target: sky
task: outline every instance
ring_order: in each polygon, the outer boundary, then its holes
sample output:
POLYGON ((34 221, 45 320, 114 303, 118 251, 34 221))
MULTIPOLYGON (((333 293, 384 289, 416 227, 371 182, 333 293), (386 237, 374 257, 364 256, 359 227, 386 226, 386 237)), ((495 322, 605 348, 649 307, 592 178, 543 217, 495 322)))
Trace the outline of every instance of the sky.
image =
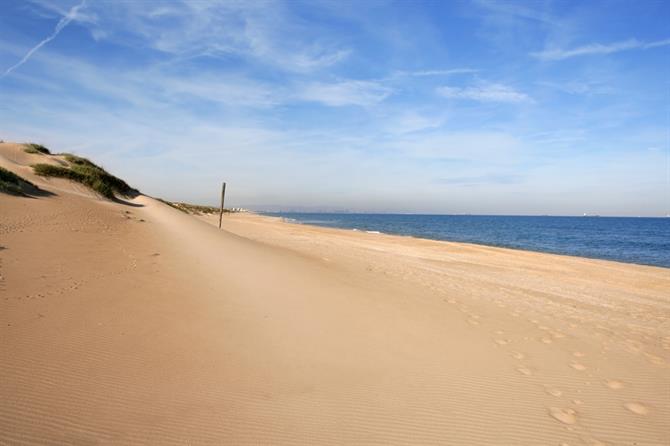
POLYGON ((664 216, 670 212, 670 1, 487 1, 222 1, 0 0, 0 140, 39 142, 57 152, 71 152, 87 156, 147 194, 173 200, 216 205, 222 180, 227 182, 227 205, 267 210, 496 214, 664 216))

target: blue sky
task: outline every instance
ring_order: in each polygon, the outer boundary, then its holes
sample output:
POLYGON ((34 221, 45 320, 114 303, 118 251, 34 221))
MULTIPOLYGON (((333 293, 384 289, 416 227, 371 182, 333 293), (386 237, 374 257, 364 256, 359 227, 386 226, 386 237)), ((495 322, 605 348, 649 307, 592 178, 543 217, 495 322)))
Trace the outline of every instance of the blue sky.
POLYGON ((175 200, 215 204, 220 181, 227 180, 229 204, 254 208, 446 213, 580 215, 585 212, 606 215, 665 215, 670 209, 670 1, 535 1, 531 2, 475 1, 388 2, 296 1, 28 1, 0 0, 0 139, 40 142, 57 151, 73 151, 93 158, 146 193, 175 200))

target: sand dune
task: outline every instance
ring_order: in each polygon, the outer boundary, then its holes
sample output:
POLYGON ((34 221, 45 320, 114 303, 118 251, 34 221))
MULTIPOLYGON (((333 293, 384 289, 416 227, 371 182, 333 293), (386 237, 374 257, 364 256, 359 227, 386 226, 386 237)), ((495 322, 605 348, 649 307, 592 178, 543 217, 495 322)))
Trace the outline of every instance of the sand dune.
POLYGON ((261 216, 237 214, 225 216, 224 230, 217 230, 212 217, 189 216, 143 195, 125 205, 100 199, 80 185, 33 176, 27 166, 43 156, 23 154, 20 145, 0 144, 0 163, 55 195, 35 198, 0 195, 0 444, 345 444, 662 445, 670 438, 670 277, 668 269, 502 249, 303 226, 261 216))

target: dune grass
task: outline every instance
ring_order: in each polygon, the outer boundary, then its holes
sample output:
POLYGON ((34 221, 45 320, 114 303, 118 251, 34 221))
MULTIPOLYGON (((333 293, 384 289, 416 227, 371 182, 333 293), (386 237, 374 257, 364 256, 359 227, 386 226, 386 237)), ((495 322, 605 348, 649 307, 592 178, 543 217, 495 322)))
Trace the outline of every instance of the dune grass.
POLYGON ((24 144, 24 150, 26 153, 35 154, 42 154, 48 155, 52 154, 50 153, 49 149, 42 145, 33 143, 28 143, 24 144))
POLYGON ((69 162, 69 167, 57 166, 46 164, 36 164, 32 166, 35 174, 47 177, 55 177, 68 179, 83 184, 106 198, 114 199, 116 194, 127 197, 136 195, 138 191, 130 186, 124 181, 109 173, 101 167, 97 165, 85 158, 70 154, 61 154, 69 162))
MULTIPOLYGON (((211 214, 220 212, 220 208, 209 206, 198 205, 181 202, 173 202, 172 206, 178 209, 182 210, 186 212, 198 215, 203 214, 211 214)), ((223 212, 228 212, 225 208, 223 212)))
POLYGON ((173 208, 185 213, 188 213, 188 211, 180 207, 176 206, 176 204, 172 202, 165 200, 161 198, 155 198, 159 201, 173 208))
POLYGON ((39 188, 29 181, 10 171, 4 168, 0 167, 0 192, 16 195, 26 195, 26 189, 30 188, 39 189, 39 188))
MULTIPOLYGON (((208 206, 198 205, 182 202, 174 202, 168 201, 160 198, 156 198, 161 202, 178 210, 185 213, 198 215, 205 214, 212 214, 220 212, 220 208, 216 207, 208 206)), ((224 213, 228 213, 231 211, 224 208, 224 213)))

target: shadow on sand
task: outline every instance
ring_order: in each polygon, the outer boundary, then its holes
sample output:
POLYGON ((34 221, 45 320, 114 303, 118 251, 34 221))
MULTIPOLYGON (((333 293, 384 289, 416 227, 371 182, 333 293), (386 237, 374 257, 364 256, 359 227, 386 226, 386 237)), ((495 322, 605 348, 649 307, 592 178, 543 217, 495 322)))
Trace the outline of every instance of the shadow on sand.
POLYGON ((20 192, 16 191, 10 191, 4 190, 0 191, 7 194, 27 198, 38 198, 43 197, 56 196, 57 194, 37 187, 31 184, 23 183, 20 187, 20 192))
MULTIPOLYGON (((115 198, 110 201, 112 201, 119 204, 131 207, 144 207, 145 205, 137 203, 133 203, 116 197, 115 198)), ((127 198, 134 198, 142 194, 138 193, 136 194, 131 195, 127 198)))

